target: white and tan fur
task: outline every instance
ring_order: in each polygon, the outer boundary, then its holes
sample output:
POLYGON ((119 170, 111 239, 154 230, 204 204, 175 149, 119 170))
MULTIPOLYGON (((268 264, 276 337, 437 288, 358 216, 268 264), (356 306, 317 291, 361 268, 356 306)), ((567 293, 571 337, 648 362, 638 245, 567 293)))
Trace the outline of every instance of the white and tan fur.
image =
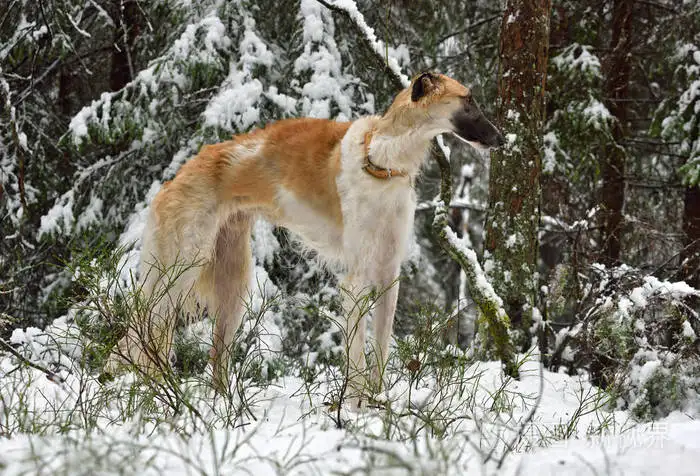
POLYGON ((343 265, 347 273, 344 281, 349 360, 353 369, 364 370, 365 321, 354 307, 352 297, 372 289, 381 291, 373 309, 377 356, 373 370, 374 383, 380 384, 382 369, 387 359, 398 293, 397 279, 411 233, 416 200, 413 185, 434 136, 452 131, 471 141, 492 145, 501 135, 481 116, 490 128, 480 139, 473 131, 462 133, 455 125, 455 116, 469 110, 470 90, 447 76, 425 73, 414 79, 411 86, 400 93, 383 116, 368 116, 347 123, 315 119, 287 119, 219 144, 203 147, 199 154, 183 166, 173 180, 165 184, 153 201, 144 236, 140 273, 145 295, 165 295, 148 316, 133 324, 109 361, 108 371, 125 359, 145 368, 167 362, 175 322, 174 309, 178 301, 190 295, 217 317, 211 355, 216 385, 226 384, 229 350, 244 313, 244 301, 248 296, 252 262, 250 235, 253 221, 260 216, 295 233, 324 259, 343 265), (377 167, 390 168, 403 174, 383 180, 364 171, 366 152, 377 167), (181 275, 167 286, 158 269, 168 269, 180 266, 181 275), (369 130, 371 139, 366 148, 365 138, 369 130))

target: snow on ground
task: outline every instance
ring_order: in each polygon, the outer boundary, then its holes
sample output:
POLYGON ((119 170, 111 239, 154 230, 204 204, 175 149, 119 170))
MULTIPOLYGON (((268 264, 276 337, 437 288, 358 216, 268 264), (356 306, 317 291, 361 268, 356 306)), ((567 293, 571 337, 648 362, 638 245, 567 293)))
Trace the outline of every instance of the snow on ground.
POLYGON ((700 455, 700 423, 678 414, 673 415, 653 425, 642 425, 620 435, 592 439, 591 441, 565 441, 546 449, 541 449, 522 456, 517 463, 513 461, 510 466, 519 468, 514 474, 556 475, 697 475, 699 471, 700 455))
POLYGON ((307 381, 289 375, 267 383, 250 378, 235 383, 231 399, 214 396, 205 377, 187 377, 177 389, 192 408, 181 407, 177 415, 158 395, 175 395, 164 386, 153 392, 129 374, 103 385, 78 365, 84 353, 84 340, 68 320, 59 319, 45 331, 31 328, 14 332, 11 341, 26 358, 56 370, 51 380, 40 370, 18 365, 17 357, 0 352, 0 472, 4 475, 27 474, 388 474, 460 474, 471 473, 517 475, 697 474, 700 463, 700 422, 677 412, 659 422, 636 424, 626 412, 606 410, 606 394, 588 384, 585 378, 541 371, 535 355, 524 359, 521 381, 504 378, 498 362, 471 362, 455 349, 445 351, 456 357, 454 364, 433 371, 427 366, 414 375, 397 365, 388 373, 389 389, 375 399, 384 403, 358 412, 332 406, 344 381, 336 367, 319 368, 317 376, 307 381))

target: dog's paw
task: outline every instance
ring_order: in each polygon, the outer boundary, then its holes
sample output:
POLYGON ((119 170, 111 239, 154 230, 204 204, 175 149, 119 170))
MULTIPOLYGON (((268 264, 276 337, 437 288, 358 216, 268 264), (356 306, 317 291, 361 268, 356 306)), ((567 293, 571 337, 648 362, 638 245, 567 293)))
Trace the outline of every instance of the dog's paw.
POLYGON ((105 384, 111 382, 115 380, 115 375, 109 372, 104 371, 98 375, 97 379, 100 384, 105 384))
POLYGON ((124 358, 113 352, 112 351, 103 367, 103 369, 100 378, 104 377, 105 382, 113 380, 116 376, 126 371, 128 366, 124 358), (106 375, 112 378, 107 379, 106 375))

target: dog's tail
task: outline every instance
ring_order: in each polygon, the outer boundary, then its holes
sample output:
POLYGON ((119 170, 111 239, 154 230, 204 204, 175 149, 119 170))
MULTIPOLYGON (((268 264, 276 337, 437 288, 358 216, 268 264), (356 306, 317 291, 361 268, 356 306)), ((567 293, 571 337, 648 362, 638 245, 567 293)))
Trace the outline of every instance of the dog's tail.
POLYGON ((178 315, 196 314, 197 304, 207 308, 210 316, 216 317, 212 358, 216 370, 223 371, 233 337, 241 322, 244 301, 247 297, 252 263, 250 236, 254 217, 249 210, 237 209, 233 203, 221 204, 221 165, 224 160, 223 148, 204 148, 199 156, 186 163, 173 181, 165 184, 152 203, 143 238, 140 269, 140 292, 136 293, 136 311, 129 324, 127 334, 118 344, 105 369, 111 372, 124 363, 159 372, 169 364, 174 330, 178 315))

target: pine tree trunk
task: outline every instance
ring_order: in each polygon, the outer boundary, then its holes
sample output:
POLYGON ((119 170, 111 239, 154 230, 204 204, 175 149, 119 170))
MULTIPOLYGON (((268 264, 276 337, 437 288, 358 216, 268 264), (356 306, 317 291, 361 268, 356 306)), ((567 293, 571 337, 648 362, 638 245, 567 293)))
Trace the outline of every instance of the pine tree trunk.
POLYGON ((613 7, 611 52, 605 64, 605 83, 604 87, 605 105, 615 118, 612 127, 612 138, 614 142, 606 146, 602 174, 603 239, 602 259, 605 264, 614 265, 620 262, 620 247, 623 218, 624 195, 625 151, 620 142, 626 135, 628 89, 631 71, 631 53, 632 15, 634 0, 614 0, 613 7))
POLYGON ((489 201, 489 214, 486 226, 487 236, 485 245, 493 260, 491 276, 499 295, 504 299, 506 310, 513 324, 529 328, 537 293, 536 268, 538 245, 537 233, 539 224, 541 187, 540 183, 545 109, 544 95, 547 70, 551 0, 508 0, 502 24, 500 46, 499 103, 497 118, 507 140, 507 145, 491 154, 489 201), (525 317, 524 309, 530 310, 525 317))
MULTIPOLYGON (((684 205, 682 223, 682 229, 685 235, 684 248, 680 255, 680 278, 696 289, 700 289, 700 184, 688 185, 684 194, 684 205)), ((697 118, 690 127, 688 138, 690 143, 697 143, 700 135, 700 125, 697 118)), ((684 115, 689 116, 695 112, 700 105, 700 98, 696 99, 688 105, 684 115)), ((700 299, 695 298, 695 305, 700 304, 700 299)), ((690 155, 687 160, 691 159, 690 155)))
POLYGON ((683 230, 685 234, 685 247, 681 255, 681 278, 696 289, 700 289, 700 186, 690 186, 686 189, 684 199, 683 230))

